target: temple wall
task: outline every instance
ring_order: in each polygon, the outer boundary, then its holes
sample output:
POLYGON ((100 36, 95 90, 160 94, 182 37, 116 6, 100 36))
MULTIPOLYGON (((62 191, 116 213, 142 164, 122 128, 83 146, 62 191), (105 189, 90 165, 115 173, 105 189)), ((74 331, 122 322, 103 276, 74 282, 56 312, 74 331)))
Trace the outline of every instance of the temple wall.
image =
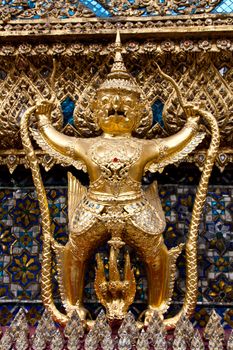
MULTIPOLYGON (((0 253, 0 325, 4 326, 10 323, 21 306, 28 310, 27 317, 31 325, 41 318, 43 307, 40 295, 41 233, 39 208, 26 157, 22 146, 19 128, 20 119, 27 109, 33 105, 39 97, 48 99, 56 95, 56 107, 53 113, 53 124, 57 129, 70 136, 87 137, 98 135, 99 131, 91 117, 90 103, 98 87, 110 70, 113 59, 113 46, 116 30, 121 29, 123 53, 126 66, 141 89, 143 95, 152 109, 153 129, 143 120, 136 133, 138 137, 165 137, 178 131, 184 124, 185 118, 173 87, 159 75, 157 65, 176 80, 185 99, 201 106, 215 115, 220 128, 221 142, 210 184, 200 229, 198 251, 199 286, 198 303, 193 318, 195 324, 201 327, 205 326, 211 310, 215 309, 223 318, 225 327, 233 327, 233 245, 232 241, 233 225, 233 184, 232 180, 233 142, 232 123, 233 113, 233 42, 232 38, 233 8, 232 1, 198 2, 191 6, 191 2, 169 1, 162 6, 163 1, 139 1, 137 6, 131 1, 117 2, 85 0, 64 9, 64 1, 57 1, 56 9, 31 1, 17 5, 4 1, 0 3, 0 253), (54 59, 56 64, 54 82, 51 78, 54 59)), ((160 195, 167 222, 165 240, 169 248, 185 240, 190 222, 194 198, 210 139, 207 127, 202 125, 202 130, 208 134, 205 141, 180 164, 166 168, 163 173, 155 176, 148 173, 144 179, 145 184, 158 179, 160 195)), ((67 168, 58 165, 53 157, 39 149, 34 143, 49 201, 55 239, 64 244, 67 239, 67 168)), ((138 283, 136 298, 131 310, 138 316, 147 302, 147 286, 144 269, 139 259, 134 257, 135 272, 138 283)), ((185 257, 183 253, 178 261, 177 280, 170 315, 181 307, 185 286, 185 257)), ((86 275, 85 302, 93 315, 98 314, 100 308, 94 290, 94 256, 86 275)), ((53 268, 54 296, 59 306, 60 302, 56 279, 55 262, 53 268)), ((75 174, 87 185, 88 180, 85 174, 80 171, 75 174)), ((106 253, 106 246, 100 248, 102 254, 106 253)))

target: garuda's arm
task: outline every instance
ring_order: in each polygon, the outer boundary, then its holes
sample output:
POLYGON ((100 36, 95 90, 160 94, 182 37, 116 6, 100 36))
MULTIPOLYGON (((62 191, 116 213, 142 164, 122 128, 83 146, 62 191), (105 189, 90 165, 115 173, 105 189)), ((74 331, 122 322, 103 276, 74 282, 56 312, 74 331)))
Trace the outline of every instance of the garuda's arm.
POLYGON ((31 129, 33 137, 39 146, 47 153, 56 159, 57 162, 66 165, 72 165, 79 169, 86 171, 86 167, 83 161, 81 160, 82 156, 79 145, 78 139, 76 138, 65 135, 54 128, 50 120, 50 116, 52 105, 47 101, 43 101, 38 107, 35 114, 36 114, 38 123, 38 129, 31 129))
POLYGON ((145 170, 148 170, 152 172, 162 171, 166 165, 174 163, 180 161, 184 158, 197 147, 199 143, 204 139, 205 133, 201 132, 198 132, 199 127, 198 126, 199 118, 197 109, 190 105, 191 106, 186 106, 187 116, 187 121, 184 126, 180 131, 173 135, 166 138, 154 140, 154 153, 152 156, 153 160, 147 163, 145 170))

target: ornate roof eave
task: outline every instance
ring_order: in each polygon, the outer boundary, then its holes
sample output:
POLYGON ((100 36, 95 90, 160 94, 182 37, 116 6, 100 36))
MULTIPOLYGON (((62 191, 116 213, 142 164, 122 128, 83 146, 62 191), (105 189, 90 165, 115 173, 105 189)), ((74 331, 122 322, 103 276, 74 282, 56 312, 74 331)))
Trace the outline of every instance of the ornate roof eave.
POLYGON ((232 37, 233 29, 233 14, 207 14, 194 15, 159 16, 147 17, 121 17, 99 18, 94 17, 88 18, 81 17, 66 19, 47 18, 41 19, 31 19, 13 20, 6 22, 0 21, 0 35, 1 41, 11 41, 15 39, 19 39, 30 38, 34 41, 50 38, 55 40, 64 38, 67 39, 76 37, 81 40, 85 38, 85 41, 96 39, 105 37, 112 41, 115 35, 117 29, 120 29, 123 38, 130 39, 165 39, 172 36, 175 40, 186 36, 196 38, 215 37, 217 36, 232 37))
MULTIPOLYGON (((36 57, 50 56, 50 64, 52 61, 51 56, 55 55, 61 61, 67 56, 85 55, 97 58, 101 55, 108 57, 111 52, 117 29, 120 29, 123 45, 123 53, 126 53, 128 58, 135 55, 139 58, 142 53, 158 54, 162 57, 168 57, 171 52, 175 58, 182 52, 190 55, 192 61, 195 57, 210 56, 218 59, 218 67, 222 68, 220 56, 227 56, 232 63, 233 45, 233 14, 208 14, 197 15, 158 16, 150 17, 119 17, 101 18, 91 17, 87 18, 81 17, 65 19, 52 18, 11 20, 7 22, 0 21, 0 55, 5 62, 11 61, 7 56, 15 56, 12 60, 20 66, 26 64, 36 57), (20 59, 22 54, 26 61, 20 59)), ((11 173, 20 164, 27 166, 27 162, 24 152, 16 146, 11 149, 0 149, 0 165, 7 165, 11 173)), ((225 166, 233 161, 233 152, 229 142, 224 142, 215 164, 223 171, 225 166)), ((201 168, 205 159, 205 150, 199 149, 187 158, 185 162, 191 162, 197 164, 201 168)), ((55 163, 53 159, 41 151, 37 151, 39 160, 46 170, 50 169, 55 163)))

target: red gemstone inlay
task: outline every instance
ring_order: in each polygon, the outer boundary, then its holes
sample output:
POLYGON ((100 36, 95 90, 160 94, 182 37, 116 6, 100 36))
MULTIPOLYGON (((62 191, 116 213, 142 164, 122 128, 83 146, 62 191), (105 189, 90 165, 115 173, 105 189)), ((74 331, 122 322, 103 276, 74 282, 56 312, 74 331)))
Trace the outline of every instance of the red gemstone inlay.
POLYGON ((113 162, 118 162, 118 158, 114 157, 116 158, 113 158, 113 162))

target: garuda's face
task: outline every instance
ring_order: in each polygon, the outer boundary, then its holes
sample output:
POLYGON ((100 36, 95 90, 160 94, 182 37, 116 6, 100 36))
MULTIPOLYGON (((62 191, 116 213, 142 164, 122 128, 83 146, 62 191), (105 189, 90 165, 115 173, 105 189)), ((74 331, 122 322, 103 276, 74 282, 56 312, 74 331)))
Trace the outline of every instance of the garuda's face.
POLYGON ((128 93, 120 91, 114 92, 106 92, 102 91, 97 94, 95 101, 93 103, 93 110, 94 116, 99 126, 105 133, 118 134, 131 133, 135 128, 138 124, 138 120, 140 116, 141 107, 140 107, 138 95, 135 93, 128 93))

